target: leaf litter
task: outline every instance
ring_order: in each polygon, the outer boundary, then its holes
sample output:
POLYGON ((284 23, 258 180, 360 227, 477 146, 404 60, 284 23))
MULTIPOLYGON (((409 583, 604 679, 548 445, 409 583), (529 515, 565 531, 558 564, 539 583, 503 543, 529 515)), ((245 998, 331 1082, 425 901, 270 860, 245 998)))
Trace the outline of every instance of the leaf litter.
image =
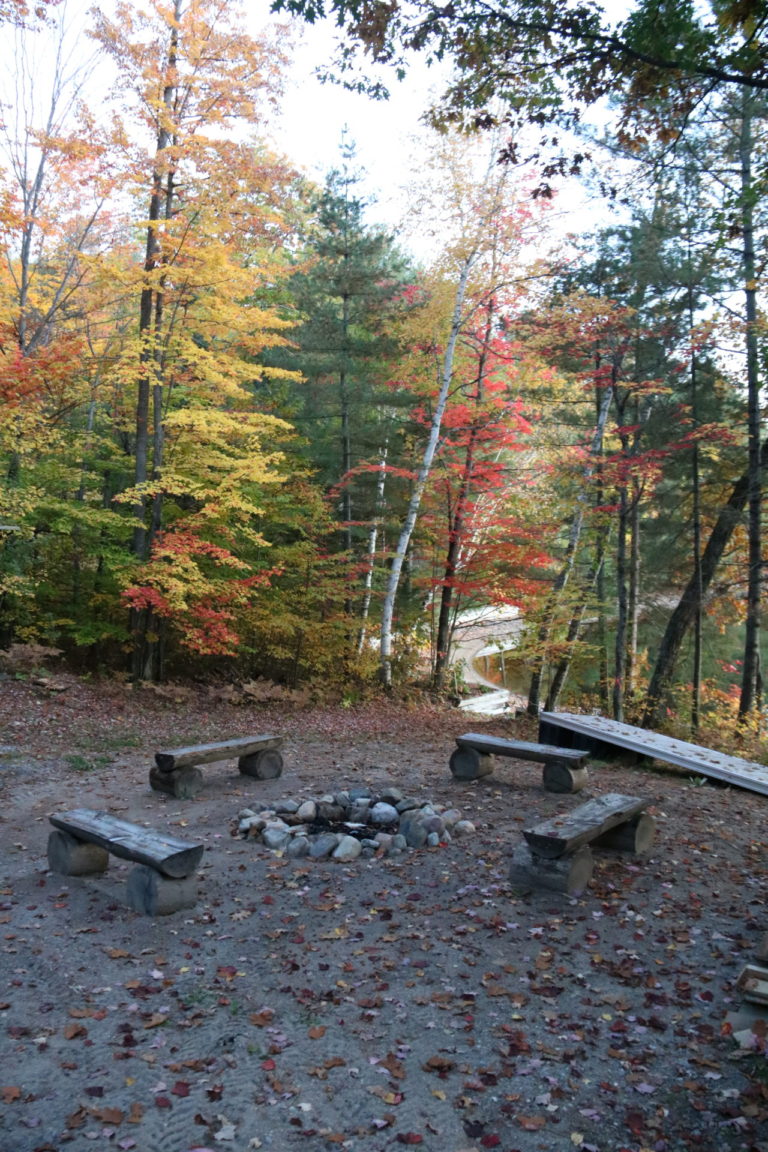
MULTIPOLYGON (((214 702, 201 690, 166 696, 73 680, 53 698, 25 681, 4 685, 0 716, 7 740, 18 736, 17 716, 28 715, 22 752, 1 778, 6 843, 26 846, 6 854, 1 883, 3 969, 0 1143, 18 1152, 99 1146, 171 1152, 218 1148, 347 1148, 378 1152, 406 1145, 441 1152, 569 1147, 591 1152, 753 1152, 768 1121, 765 1022, 744 1018, 735 982, 766 929, 765 798, 721 787, 688 788, 684 776, 602 765, 593 789, 647 795, 660 821, 659 841, 647 861, 601 853, 591 889, 577 900, 513 890, 507 881, 508 857, 524 825, 568 809, 572 798, 543 793, 535 766, 508 761, 483 782, 457 783, 446 768, 454 737, 466 726, 460 715, 434 707, 383 702, 357 709, 214 702), (383 861, 343 866, 279 860, 228 837, 232 817, 251 800, 316 794, 358 784, 395 784, 407 793, 457 807, 478 827, 477 837, 383 861), (50 811, 80 804, 120 812, 128 819, 202 838, 206 845, 197 908, 159 921, 136 917, 120 900, 126 866, 115 860, 99 882, 48 875, 44 858, 50 811), (226 765, 206 767, 204 792, 187 804, 149 792, 146 772, 156 747, 275 729, 286 736, 286 770, 278 781, 251 782, 226 765), (66 759, 101 734, 130 735, 130 745, 87 782, 67 771, 66 759)), ((492 721, 488 733, 511 736, 510 721, 492 721)))

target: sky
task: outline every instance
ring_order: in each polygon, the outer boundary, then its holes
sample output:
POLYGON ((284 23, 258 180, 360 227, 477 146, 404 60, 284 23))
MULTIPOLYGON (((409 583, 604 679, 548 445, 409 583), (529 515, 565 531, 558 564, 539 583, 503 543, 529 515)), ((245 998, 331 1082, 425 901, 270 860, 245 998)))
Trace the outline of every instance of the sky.
MULTIPOLYGON (((392 92, 389 100, 377 101, 318 79, 314 71, 331 59, 334 43, 334 27, 328 22, 311 26, 295 20, 291 25, 296 39, 292 65, 288 73, 281 117, 275 135, 276 143, 313 178, 322 182, 328 171, 339 163, 342 132, 347 127, 348 137, 355 144, 357 164, 365 171, 361 186, 367 198, 376 200, 367 213, 371 221, 394 229, 402 217, 404 205, 402 187, 407 181, 413 148, 412 139, 420 130, 420 116, 427 109, 430 93, 440 77, 416 60, 404 82, 382 72, 392 92)), ((249 22, 254 32, 277 19, 269 13, 269 0, 248 0, 249 22)))

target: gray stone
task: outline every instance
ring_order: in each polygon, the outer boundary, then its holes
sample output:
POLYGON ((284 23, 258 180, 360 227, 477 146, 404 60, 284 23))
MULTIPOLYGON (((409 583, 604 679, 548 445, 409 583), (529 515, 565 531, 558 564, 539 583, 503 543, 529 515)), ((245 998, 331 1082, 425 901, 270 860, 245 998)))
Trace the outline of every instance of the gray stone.
POLYGON ((342 821, 346 815, 344 808, 337 804, 323 800, 317 803, 317 818, 322 821, 332 823, 342 821))
POLYGON ((431 832, 427 837, 426 843, 428 847, 434 848, 439 846, 440 842, 440 837, 436 832, 431 832))
POLYGON ((289 841, 286 850, 286 855, 290 858, 302 858, 308 856, 310 849, 310 840, 305 836, 296 836, 289 841))
POLYGON ((406 797, 399 801, 396 806, 399 813, 403 813, 410 810, 421 808, 421 802, 413 798, 406 797))
POLYGON ((263 817, 255 815, 241 819, 238 825, 238 829, 242 834, 247 834, 261 831, 267 823, 263 817))
POLYGON ((418 813, 408 813, 401 818, 400 827, 400 833, 404 838, 408 846, 414 848, 419 848, 423 847, 427 840, 428 832, 424 825, 423 820, 418 813))
POLYGON ((403 793, 399 788, 389 785, 382 789, 380 793, 380 799, 396 806, 403 798, 403 793))
POLYGON ((371 822, 378 825, 389 825, 397 822, 398 818, 398 810, 390 804, 380 801, 371 808, 369 817, 371 822))
POLYGON ((281 827, 276 824, 272 824, 263 829, 261 836, 263 844, 271 850, 282 850, 286 848, 291 838, 288 830, 285 826, 281 827))
MULTIPOLYGON (((380 842, 378 837, 375 839, 367 838, 363 838, 360 842, 364 849, 371 848, 374 852, 378 850, 380 842)), ((385 834, 379 834, 382 835, 387 835, 385 834)))
POLYGON ((315 858, 323 858, 329 856, 336 847, 339 841, 339 836, 334 833, 321 833, 311 842, 309 852, 310 857, 315 858))
POLYGON ((441 816, 442 819, 446 828, 452 828, 462 817, 460 811, 454 808, 443 810, 441 816))
POLYGON ((361 786, 349 788, 349 797, 352 802, 357 802, 363 800, 372 800, 372 794, 370 789, 366 787, 362 787, 361 786))
POLYGON ((428 834, 435 833, 439 836, 443 833, 445 826, 442 818, 436 814, 428 813, 421 816, 421 821, 428 834))
POLYGON ((453 826, 453 831, 456 835, 460 836, 472 834, 476 831, 475 825, 469 820, 462 819, 453 826))
POLYGON ((370 802, 363 803, 358 802, 349 810, 349 821, 364 824, 368 822, 370 815, 370 802))
POLYGON ((281 815, 288 814, 293 814, 297 812, 299 807, 299 803, 293 800, 286 800, 275 804, 275 812, 281 815))
POLYGON ((361 854, 362 848, 361 842, 352 836, 342 835, 337 846, 332 853, 333 858, 340 861, 344 861, 356 859, 361 854))
POLYGON ((336 804, 337 804, 344 808, 348 808, 350 804, 350 797, 348 791, 341 791, 335 795, 334 799, 336 804))
POLYGON ((393 837, 391 834, 380 832, 376 834, 375 840, 378 846, 378 850, 381 855, 387 855, 392 845, 393 837))
POLYGON ((312 822, 316 819, 317 811, 317 806, 315 801, 310 799, 302 803, 298 808, 296 814, 302 821, 312 822))
POLYGON ((250 808, 243 808, 238 814, 238 819, 246 819, 255 816, 256 812, 250 808))
POLYGON ((398 851, 404 851, 408 846, 405 836, 400 833, 397 834, 392 837, 392 849, 398 851))

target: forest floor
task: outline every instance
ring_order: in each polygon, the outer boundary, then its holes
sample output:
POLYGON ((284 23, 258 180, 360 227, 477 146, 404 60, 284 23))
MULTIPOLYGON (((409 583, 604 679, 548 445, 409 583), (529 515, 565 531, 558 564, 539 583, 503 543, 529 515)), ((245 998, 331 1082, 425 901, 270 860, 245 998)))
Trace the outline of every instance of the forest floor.
MULTIPOLYGON (((0 1149, 4 1152, 103 1149, 186 1152, 192 1149, 380 1152, 416 1145, 429 1152, 574 1152, 768 1152, 768 1062, 733 1040, 742 1004, 734 984, 768 928, 767 797, 694 781, 661 765, 598 764, 579 798, 543 792, 540 766, 509 760, 480 782, 455 782, 447 769, 454 736, 467 728, 466 716, 419 701, 328 707, 272 702, 235 704, 236 694, 193 688, 155 692, 63 675, 41 683, 6 676, 0 682, 0 958, 0 1149), (231 833, 239 810, 255 801, 313 797, 359 784, 394 784, 408 794, 457 807, 478 832, 439 848, 347 864, 281 858, 231 833), (50 813, 76 806, 98 808, 205 844, 197 907, 162 918, 140 917, 121 902, 127 864, 113 859, 100 879, 51 875, 45 862, 50 813), (508 879, 508 860, 523 827, 609 790, 646 797, 658 822, 658 841, 646 859, 600 852, 592 883, 579 899, 514 889, 508 879), (202 795, 184 802, 149 791, 148 772, 155 749, 269 731, 285 735, 283 776, 262 782, 239 775, 232 762, 206 766, 202 795)), ((489 733, 536 738, 528 720, 471 718, 489 733)), ((766 1025, 750 1024, 758 1043, 766 1025)))

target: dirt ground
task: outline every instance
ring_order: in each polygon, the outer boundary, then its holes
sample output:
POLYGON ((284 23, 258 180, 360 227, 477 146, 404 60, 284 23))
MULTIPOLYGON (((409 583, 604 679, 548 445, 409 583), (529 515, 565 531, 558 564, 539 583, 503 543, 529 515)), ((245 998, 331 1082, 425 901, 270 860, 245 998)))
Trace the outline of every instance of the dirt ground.
MULTIPOLYGON (((742 790, 699 784, 660 766, 598 765, 579 797, 545 793, 539 765, 505 760, 492 776, 471 784, 453 781, 447 767, 454 736, 468 729, 534 738, 525 720, 485 720, 419 703, 302 709, 283 702, 236 706, 201 688, 166 695, 66 677, 41 685, 5 676, 0 682, 0 958, 0 1149, 4 1152, 135 1148, 136 1152, 387 1150, 416 1145, 428 1152, 574 1152, 768 1151, 768 1069, 765 1055, 749 1055, 733 1040, 742 1003, 734 984, 768 928, 766 826, 767 798, 742 790), (477 826, 476 834, 436 849, 350 864, 285 860, 231 834, 238 811, 256 800, 312 797, 360 784, 395 784, 409 795, 455 806, 477 826), (98 808, 206 844, 196 908, 157 919, 138 916, 121 902, 128 864, 113 858, 103 878, 67 878, 47 871, 48 814, 74 806, 98 808), (579 899, 513 889, 508 879, 509 855, 525 826, 610 790, 646 797, 658 822, 658 840, 647 859, 601 852, 589 890, 579 899), (147 774, 157 748, 270 731, 286 736, 283 777, 265 783, 239 775, 233 762, 206 766, 204 792, 191 802, 150 792, 147 774)), ((765 1044, 764 1025, 752 1024, 756 1044, 765 1044)))

